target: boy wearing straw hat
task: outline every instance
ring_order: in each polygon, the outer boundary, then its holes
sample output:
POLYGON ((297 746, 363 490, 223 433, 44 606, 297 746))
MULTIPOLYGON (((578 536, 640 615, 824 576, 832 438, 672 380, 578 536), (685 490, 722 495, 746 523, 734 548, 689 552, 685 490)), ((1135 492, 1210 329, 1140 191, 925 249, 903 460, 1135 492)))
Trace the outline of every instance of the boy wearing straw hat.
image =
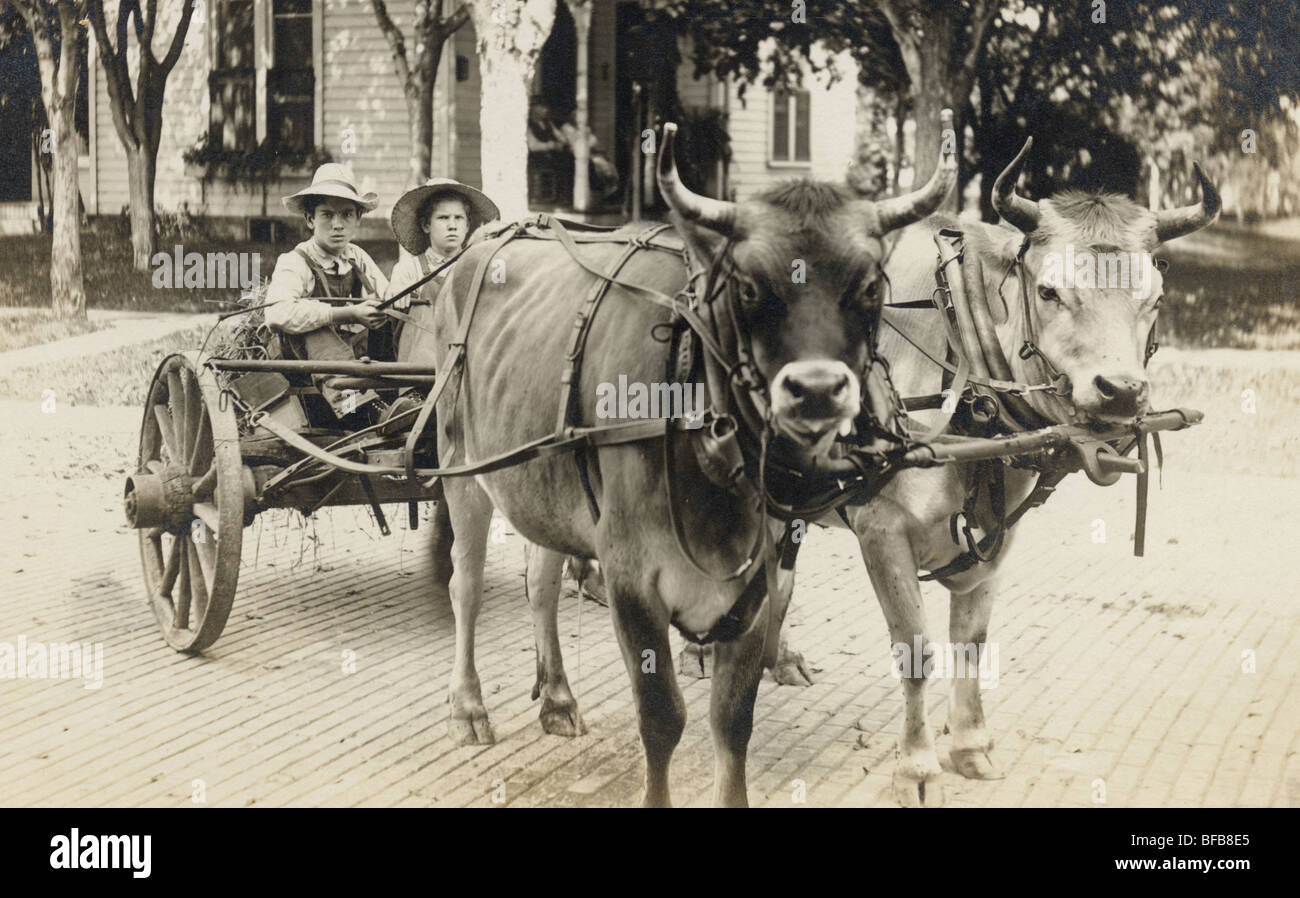
MULTIPOLYGON (((403 195, 394 205, 390 221, 394 233, 401 246, 410 254, 402 257, 395 265, 386 298, 391 297, 433 272, 437 267, 460 251, 469 235, 486 222, 499 217, 499 210, 489 198, 477 189, 448 178, 433 178, 403 195)), ((402 361, 432 357, 433 322, 432 303, 447 276, 445 271, 409 295, 396 301, 394 307, 408 311, 414 327, 402 327, 398 335, 397 360, 402 361)), ((397 402, 402 403, 407 396, 415 397, 414 391, 409 391, 397 402)))
MULTIPOLYGON (((376 306, 389 287, 385 277, 370 255, 350 242, 359 229, 361 216, 378 206, 377 194, 358 192, 353 174, 346 166, 330 162, 317 168, 310 186, 282 200, 287 209, 304 217, 312 236, 278 259, 267 292, 266 324, 282 333, 302 336, 288 341, 293 350, 311 360, 353 360, 360 355, 383 354, 371 333, 389 323, 389 318, 376 306)), ((387 409, 374 391, 343 391, 333 387, 334 376, 318 376, 313 379, 337 417, 346 424, 366 425, 387 409)))
MULTIPOLYGON (((400 259, 394 268, 387 297, 394 295, 427 275, 461 249, 469 235, 484 223, 499 217, 499 210, 489 198, 477 189, 448 178, 433 178, 407 192, 395 203, 391 217, 391 226, 398 242, 411 254, 400 259)), ((446 276, 440 275, 410 296, 397 301, 397 308, 431 303, 446 276)))

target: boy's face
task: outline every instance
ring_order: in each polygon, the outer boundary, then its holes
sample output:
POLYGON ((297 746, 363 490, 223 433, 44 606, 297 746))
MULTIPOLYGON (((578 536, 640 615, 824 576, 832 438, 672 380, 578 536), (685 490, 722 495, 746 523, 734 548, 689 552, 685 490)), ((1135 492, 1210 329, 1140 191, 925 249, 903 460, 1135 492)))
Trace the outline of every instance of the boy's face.
POLYGON ((355 203, 341 198, 325 198, 306 219, 314 240, 323 251, 332 254, 340 253, 346 244, 350 242, 359 229, 360 211, 355 203))
POLYGON ((468 223, 467 207, 463 201, 453 198, 446 198, 432 204, 429 216, 422 224, 422 228, 430 238, 430 242, 436 253, 444 257, 452 255, 459 250, 467 237, 468 223))

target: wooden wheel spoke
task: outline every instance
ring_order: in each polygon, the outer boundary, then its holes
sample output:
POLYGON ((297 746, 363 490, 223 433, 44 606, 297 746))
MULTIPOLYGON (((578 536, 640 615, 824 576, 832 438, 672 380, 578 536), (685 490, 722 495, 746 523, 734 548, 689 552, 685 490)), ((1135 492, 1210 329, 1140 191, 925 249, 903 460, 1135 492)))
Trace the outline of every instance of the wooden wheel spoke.
POLYGON ((174 447, 180 452, 173 454, 173 462, 184 463, 188 457, 190 435, 186 413, 186 400, 180 372, 174 369, 166 373, 168 398, 167 405, 173 424, 174 447))
POLYGON ((214 540, 220 537, 220 522, 219 511, 214 504, 207 502, 196 502, 193 507, 193 511, 196 517, 202 521, 208 530, 208 536, 214 540))
POLYGON ((202 409, 201 390, 193 372, 187 368, 182 372, 182 388, 187 435, 185 439, 188 460, 193 458, 200 441, 200 434, 205 416, 202 409))
POLYGON ((189 553, 185 549, 185 537, 178 537, 176 545, 178 549, 180 573, 178 578, 177 587, 178 594, 174 606, 174 624, 176 628, 184 630, 189 628, 189 617, 192 595, 192 588, 191 584, 192 576, 189 553))
POLYGON ((178 450, 179 448, 173 425, 173 421, 166 405, 158 402, 153 407, 164 448, 172 462, 179 462, 183 457, 178 450))
POLYGON ((187 463, 187 469, 191 475, 197 475, 200 468, 206 468, 212 461, 212 448, 211 425, 208 417, 201 409, 196 410, 197 423, 190 448, 187 463))
POLYGON ((216 466, 214 463, 202 477, 194 482, 192 493, 196 499, 203 497, 210 497, 212 494, 217 482, 217 471, 216 466))
POLYGON ((165 563, 163 557, 161 540, 162 528, 152 528, 144 533, 148 544, 149 558, 155 570, 161 572, 165 570, 165 563))
POLYGON ((193 596, 193 602, 192 615, 197 625, 201 625, 207 610, 209 590, 208 585, 209 575, 203 568, 201 553, 198 546, 191 539, 188 546, 190 561, 189 567, 191 592, 193 596))
POLYGON ((214 583, 216 560, 216 538, 205 534, 205 539, 200 542, 191 539, 191 544, 194 549, 206 583, 210 588, 214 583))
POLYGON ((179 539, 174 539, 168 557, 159 588, 160 595, 170 598, 180 570, 182 546, 179 539))

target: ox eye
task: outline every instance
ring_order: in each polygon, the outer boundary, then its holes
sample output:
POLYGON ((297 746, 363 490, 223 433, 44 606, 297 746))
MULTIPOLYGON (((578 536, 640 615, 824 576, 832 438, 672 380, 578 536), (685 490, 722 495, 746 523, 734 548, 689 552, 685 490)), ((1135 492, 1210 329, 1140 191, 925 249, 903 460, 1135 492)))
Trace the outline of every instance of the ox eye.
POLYGON ((1055 288, 1047 285, 1039 285, 1038 292, 1041 299, 1051 302, 1061 302, 1061 297, 1055 288))
POLYGON ((1160 258, 1153 259, 1155 268, 1160 272, 1163 273, 1168 272, 1169 264, 1167 260, 1160 258))
POLYGON ((757 286, 752 280, 746 278, 741 280, 739 286, 741 298, 745 303, 752 304, 756 303, 759 298, 759 292, 757 286))

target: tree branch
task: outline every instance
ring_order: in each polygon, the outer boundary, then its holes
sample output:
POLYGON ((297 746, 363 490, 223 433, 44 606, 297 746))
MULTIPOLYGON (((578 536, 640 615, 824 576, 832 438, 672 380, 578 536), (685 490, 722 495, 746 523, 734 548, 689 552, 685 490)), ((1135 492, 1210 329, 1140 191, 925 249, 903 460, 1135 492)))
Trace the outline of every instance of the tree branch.
POLYGON ((920 56, 917 35, 908 22, 906 11, 895 5, 894 0, 878 0, 878 5, 889 25, 891 33, 897 46, 909 79, 913 89, 919 89, 922 77, 920 56))
POLYGON ((181 19, 166 55, 159 65, 160 74, 163 79, 167 78, 176 64, 183 49, 193 12, 193 3, 184 3, 181 19))
POLYGON ((106 77, 106 88, 110 101, 110 108, 115 128, 124 144, 137 145, 137 140, 127 114, 127 110, 134 110, 136 99, 130 80, 126 56, 126 17, 134 0, 124 0, 118 11, 116 27, 119 43, 115 48, 108 36, 103 0, 92 0, 88 8, 88 16, 100 48, 100 57, 106 77))
POLYGON ((392 51, 396 73, 404 86, 408 83, 411 74, 406 52, 404 38, 388 13, 384 0, 370 0, 379 26, 387 39, 392 51))
MULTIPOLYGON (((152 44, 157 22, 157 0, 146 0, 147 4, 144 24, 145 32, 141 40, 141 54, 147 53, 152 65, 156 67, 157 60, 152 51, 152 44)), ((189 9, 193 3, 182 2, 183 9, 189 9)))
POLYGON ((983 49, 983 36, 992 18, 999 8, 998 4, 989 0, 974 0, 971 22, 971 42, 962 60, 959 71, 960 76, 964 79, 969 80, 973 74, 983 49))
POLYGON ((469 11, 467 3, 462 3, 445 21, 444 30, 444 34, 448 36, 453 34, 468 22, 470 17, 469 11))

